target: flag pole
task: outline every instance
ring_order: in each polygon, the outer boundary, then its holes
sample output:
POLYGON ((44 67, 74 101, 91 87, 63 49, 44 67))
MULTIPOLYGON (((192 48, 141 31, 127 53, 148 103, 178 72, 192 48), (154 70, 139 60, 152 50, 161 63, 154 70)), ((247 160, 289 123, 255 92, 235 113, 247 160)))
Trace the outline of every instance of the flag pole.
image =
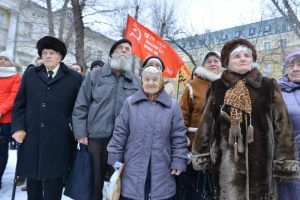
POLYGON ((180 77, 181 73, 179 69, 178 72, 178 77, 177 90, 177 99, 178 101, 179 93, 179 89, 180 81, 180 77))

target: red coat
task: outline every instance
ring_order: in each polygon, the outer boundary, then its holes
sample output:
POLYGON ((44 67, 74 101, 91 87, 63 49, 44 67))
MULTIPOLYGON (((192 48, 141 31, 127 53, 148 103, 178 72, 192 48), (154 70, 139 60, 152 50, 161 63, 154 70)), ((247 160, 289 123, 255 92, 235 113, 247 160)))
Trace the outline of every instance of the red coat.
POLYGON ((20 83, 20 76, 17 74, 12 76, 3 78, 4 77, 0 77, 0 111, 1 115, 2 115, 0 119, 0 123, 11 123, 11 113, 13 105, 20 83))

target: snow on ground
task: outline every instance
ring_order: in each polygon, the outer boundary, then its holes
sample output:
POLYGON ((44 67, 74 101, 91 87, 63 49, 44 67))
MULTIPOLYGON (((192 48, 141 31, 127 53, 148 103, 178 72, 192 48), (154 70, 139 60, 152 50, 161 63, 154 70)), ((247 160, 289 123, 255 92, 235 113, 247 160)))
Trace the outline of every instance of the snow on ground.
MULTIPOLYGON (((9 153, 9 158, 2 180, 2 189, 0 189, 0 199, 3 200, 11 200, 12 195, 13 181, 15 173, 15 169, 16 161, 17 157, 16 156, 17 151, 15 150, 10 150, 9 153)), ((17 186, 16 191, 15 200, 26 200, 27 198, 27 192, 21 191, 21 189, 24 185, 20 186, 17 186)), ((63 195, 62 200, 71 200, 71 199, 63 195)))

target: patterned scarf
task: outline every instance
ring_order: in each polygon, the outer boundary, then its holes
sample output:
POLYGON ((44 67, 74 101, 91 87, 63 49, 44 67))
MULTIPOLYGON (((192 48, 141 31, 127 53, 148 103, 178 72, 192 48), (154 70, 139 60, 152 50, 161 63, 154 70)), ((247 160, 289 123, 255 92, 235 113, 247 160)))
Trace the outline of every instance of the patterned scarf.
POLYGON ((250 124, 247 130, 247 142, 249 143, 253 142, 253 128, 251 124, 251 112, 252 110, 251 105, 251 101, 249 92, 246 86, 245 85, 245 80, 239 80, 233 87, 226 91, 224 99, 224 104, 230 106, 230 118, 229 116, 231 126, 229 132, 229 144, 234 146, 235 159, 237 162, 238 158, 238 153, 244 153, 243 135, 241 134, 241 130, 240 125, 243 121, 244 114, 248 114, 250 117, 250 124))

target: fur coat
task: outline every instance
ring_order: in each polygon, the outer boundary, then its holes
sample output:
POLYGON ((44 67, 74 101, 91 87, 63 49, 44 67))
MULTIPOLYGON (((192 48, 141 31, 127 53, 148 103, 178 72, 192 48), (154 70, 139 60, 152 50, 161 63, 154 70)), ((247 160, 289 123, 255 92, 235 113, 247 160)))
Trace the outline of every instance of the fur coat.
MULTIPOLYGON (((195 170, 213 169, 213 181, 217 199, 232 200, 261 200, 277 199, 276 180, 290 178, 298 177, 299 167, 295 145, 295 137, 286 110, 279 86, 274 79, 263 77, 257 69, 253 70, 243 75, 238 74, 228 70, 224 71, 221 78, 213 82, 207 93, 207 103, 197 132, 192 146, 193 156, 193 166, 195 170), (228 139, 230 124, 227 120, 220 115, 220 109, 223 104, 225 92, 237 83, 240 79, 244 79, 250 94, 252 110, 252 124, 254 128, 254 142, 248 144, 245 141, 246 128, 249 122, 249 118, 245 120, 241 123, 241 132, 244 137, 245 153, 239 153, 239 159, 235 162, 233 146, 229 146, 228 139)), ((222 109, 229 115, 230 111, 228 105, 222 109)))
POLYGON ((192 143, 194 135, 194 131, 198 127, 202 114, 204 107, 205 97, 207 89, 210 83, 215 80, 219 78, 220 78, 221 74, 217 75, 211 72, 203 67, 197 67, 194 72, 194 79, 193 79, 186 84, 187 87, 185 89, 181 98, 180 102, 180 106, 183 114, 185 126, 188 128, 188 136, 190 140, 191 144, 192 143))

